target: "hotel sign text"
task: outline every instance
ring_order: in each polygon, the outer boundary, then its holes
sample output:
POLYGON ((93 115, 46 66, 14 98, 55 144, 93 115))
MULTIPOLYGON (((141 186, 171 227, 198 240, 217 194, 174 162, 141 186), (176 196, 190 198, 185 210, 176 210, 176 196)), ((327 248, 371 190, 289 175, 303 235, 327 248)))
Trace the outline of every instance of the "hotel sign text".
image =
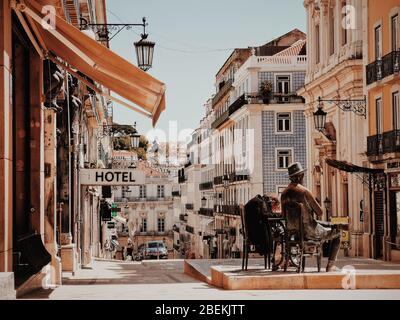
POLYGON ((145 176, 144 172, 136 169, 80 169, 80 181, 81 185, 106 185, 110 186, 123 185, 140 185, 145 184, 145 176))

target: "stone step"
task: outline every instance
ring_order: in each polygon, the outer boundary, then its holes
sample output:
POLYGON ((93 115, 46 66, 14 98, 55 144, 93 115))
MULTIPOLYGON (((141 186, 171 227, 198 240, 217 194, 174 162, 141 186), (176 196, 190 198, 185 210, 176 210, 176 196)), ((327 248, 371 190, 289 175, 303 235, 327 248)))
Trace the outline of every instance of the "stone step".
POLYGON ((0 300, 9 300, 16 299, 16 292, 14 286, 14 273, 10 272, 0 272, 0 300))

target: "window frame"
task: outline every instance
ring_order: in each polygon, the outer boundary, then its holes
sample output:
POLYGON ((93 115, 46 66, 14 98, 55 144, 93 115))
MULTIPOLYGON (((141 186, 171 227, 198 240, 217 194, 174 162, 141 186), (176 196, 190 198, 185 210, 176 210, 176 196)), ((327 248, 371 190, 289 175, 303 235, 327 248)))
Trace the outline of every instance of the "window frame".
POLYGON ((275 133, 278 134, 289 134, 293 133, 293 116, 292 112, 289 111, 285 112, 281 111, 283 112, 276 112, 275 120, 276 118, 275 125, 275 133), (288 114, 289 116, 289 130, 279 130, 279 116, 284 114, 288 114))
POLYGON ((391 15, 390 20, 391 40, 391 51, 395 51, 399 50, 400 45, 399 42, 399 13, 394 13, 396 14, 391 15), (395 22, 393 21, 396 20, 395 22))
POLYGON ((281 172, 286 172, 291 163, 295 162, 294 161, 294 152, 293 148, 287 147, 278 147, 276 148, 275 149, 275 170, 281 172), (290 157, 287 162, 287 167, 283 168, 280 168, 279 165, 279 157, 281 157, 277 154, 281 151, 290 151, 290 157))
POLYGON ((377 97, 375 100, 375 104, 376 122, 376 135, 382 135, 383 133, 383 108, 382 104, 383 102, 382 97, 377 97), (379 114, 378 111, 378 101, 379 103, 379 114))
POLYGON ((399 91, 393 91, 391 94, 392 115, 392 119, 393 121, 392 126, 393 124, 393 130, 400 130, 400 98, 399 91))
POLYGON ((165 217, 158 217, 157 220, 157 231, 160 232, 165 232, 165 217), (162 228, 159 227, 162 226, 162 228))
POLYGON ((143 198, 143 199, 147 198, 147 190, 146 185, 140 185, 139 188, 139 198, 143 198))
POLYGON ((140 233, 141 232, 147 232, 147 217, 141 217, 140 233))
POLYGON ((382 58, 382 24, 379 24, 374 27, 374 50, 375 60, 381 60, 382 58))
POLYGON ((163 185, 157 185, 157 198, 164 198, 165 196, 165 186, 163 185))

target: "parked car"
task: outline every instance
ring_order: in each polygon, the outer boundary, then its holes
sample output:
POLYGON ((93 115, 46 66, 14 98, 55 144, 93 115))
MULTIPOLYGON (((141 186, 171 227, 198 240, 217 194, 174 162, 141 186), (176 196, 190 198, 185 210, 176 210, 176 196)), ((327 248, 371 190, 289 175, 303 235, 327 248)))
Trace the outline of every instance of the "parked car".
POLYGON ((164 242, 162 241, 148 241, 144 247, 144 258, 147 259, 158 259, 156 258, 163 259, 167 259, 168 257, 168 252, 164 242))

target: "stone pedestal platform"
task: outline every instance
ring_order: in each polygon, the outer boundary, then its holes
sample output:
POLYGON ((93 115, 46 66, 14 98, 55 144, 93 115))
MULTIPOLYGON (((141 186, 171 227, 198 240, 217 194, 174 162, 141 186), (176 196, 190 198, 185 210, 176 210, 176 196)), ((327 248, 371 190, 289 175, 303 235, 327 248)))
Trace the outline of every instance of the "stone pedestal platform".
POLYGON ((323 289, 400 289, 400 264, 386 262, 368 259, 341 258, 337 264, 342 270, 335 272, 327 272, 323 269, 318 274, 313 258, 308 262, 304 273, 297 273, 293 268, 289 268, 286 273, 281 270, 273 272, 263 268, 263 263, 262 259, 253 259, 249 260, 249 267, 247 271, 241 270, 241 260, 237 259, 231 260, 185 260, 184 272, 189 275, 199 280, 223 289, 230 290, 253 290, 257 289, 270 290, 323 289))

